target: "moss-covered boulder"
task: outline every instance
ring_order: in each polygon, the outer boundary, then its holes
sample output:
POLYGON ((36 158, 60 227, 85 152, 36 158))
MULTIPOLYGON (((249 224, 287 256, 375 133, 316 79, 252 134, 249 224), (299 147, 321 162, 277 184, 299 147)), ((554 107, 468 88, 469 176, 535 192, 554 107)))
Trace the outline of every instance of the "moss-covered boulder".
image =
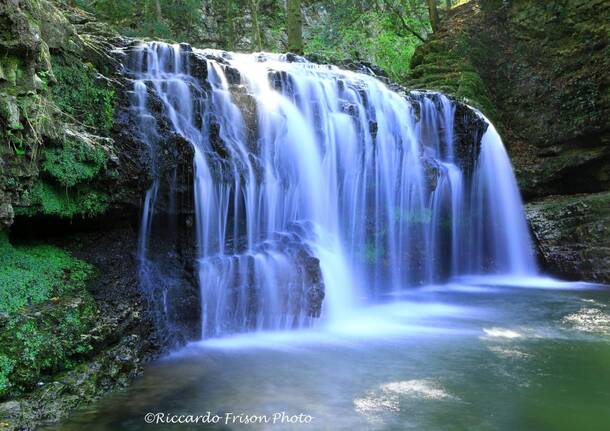
POLYGON ((442 28, 417 50, 413 58, 410 85, 440 89, 470 101, 495 121, 510 151, 524 196, 533 198, 551 194, 597 192, 610 189, 610 76, 607 72, 610 67, 609 23, 610 5, 607 1, 560 0, 549 2, 534 2, 522 0, 504 1, 499 0, 479 1, 474 0, 453 9, 443 23, 442 28))
POLYGON ((50 376, 63 370, 70 369, 83 360, 93 348, 89 334, 96 321, 96 309, 91 297, 84 292, 73 293, 69 294, 13 314, 4 321, 0 330, 0 361, 1 365, 0 397, 5 398, 19 396, 34 389, 39 382, 44 381, 45 376, 50 376))
POLYGON ((3 259, 0 263, 0 313, 12 313, 36 304, 77 291, 84 290, 86 281, 93 271, 91 265, 74 258, 64 251, 54 246, 41 244, 14 246, 9 242, 6 233, 0 231, 0 255, 3 259))
POLYGON ((137 335, 131 335, 124 338, 120 344, 110 347, 88 361, 83 362, 71 369, 54 376, 52 380, 46 381, 39 385, 36 390, 24 398, 0 403, 0 429, 8 431, 15 430, 33 429, 36 424, 54 422, 63 418, 76 408, 97 399, 109 390, 127 386, 134 377, 141 372, 141 365, 138 353, 141 340, 137 335))

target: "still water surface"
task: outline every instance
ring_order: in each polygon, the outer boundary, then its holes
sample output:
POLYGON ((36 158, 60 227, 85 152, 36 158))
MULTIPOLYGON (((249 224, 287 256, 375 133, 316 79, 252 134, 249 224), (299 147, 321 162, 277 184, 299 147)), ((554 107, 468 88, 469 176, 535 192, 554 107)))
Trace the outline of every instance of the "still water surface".
POLYGON ((314 330, 245 335, 194 343, 146 367, 145 374, 126 390, 114 394, 74 414, 69 420, 46 429, 53 430, 279 430, 443 430, 610 431, 610 287, 534 280, 521 282, 522 287, 511 281, 469 279, 451 285, 416 289, 401 297, 388 298, 388 303, 355 311, 344 323, 314 330), (150 412, 177 415, 220 415, 220 424, 149 425, 144 420, 145 414, 150 412), (266 416, 271 421, 283 412, 287 415, 311 415, 310 424, 286 424, 286 416, 272 424, 225 424, 227 412, 242 418, 248 415, 266 416))

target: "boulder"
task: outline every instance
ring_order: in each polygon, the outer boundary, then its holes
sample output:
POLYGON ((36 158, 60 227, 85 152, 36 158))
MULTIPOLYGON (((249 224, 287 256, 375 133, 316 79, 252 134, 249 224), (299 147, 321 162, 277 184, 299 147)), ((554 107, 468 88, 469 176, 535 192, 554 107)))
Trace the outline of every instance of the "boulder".
POLYGON ((604 283, 610 283, 610 191, 601 193, 569 195, 565 196, 550 196, 528 203, 525 208, 528 219, 544 265, 546 269, 561 276, 573 279, 582 279, 604 283))

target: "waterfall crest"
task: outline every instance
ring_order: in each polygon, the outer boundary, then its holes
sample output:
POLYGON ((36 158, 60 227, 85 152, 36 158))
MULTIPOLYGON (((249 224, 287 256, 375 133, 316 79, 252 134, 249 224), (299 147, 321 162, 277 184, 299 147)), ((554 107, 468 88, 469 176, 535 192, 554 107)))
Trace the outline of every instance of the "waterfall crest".
MULTIPOLYGON (((466 121, 457 115, 458 104, 440 93, 394 91, 375 76, 312 63, 294 55, 262 54, 239 54, 149 42, 134 49, 124 72, 134 78, 134 112, 155 166, 153 99, 173 131, 192 146, 194 211, 197 249, 196 268, 201 304, 201 336, 208 337, 249 330, 305 327, 323 313, 329 319, 339 319, 354 306, 365 301, 378 300, 412 286, 442 282, 463 274, 535 274, 536 266, 519 193, 508 157, 494 126, 481 116, 469 143, 456 135, 456 127, 466 121)), ((160 179, 155 179, 145 198, 140 241, 140 260, 146 263, 142 279, 155 267, 148 253, 160 179)))

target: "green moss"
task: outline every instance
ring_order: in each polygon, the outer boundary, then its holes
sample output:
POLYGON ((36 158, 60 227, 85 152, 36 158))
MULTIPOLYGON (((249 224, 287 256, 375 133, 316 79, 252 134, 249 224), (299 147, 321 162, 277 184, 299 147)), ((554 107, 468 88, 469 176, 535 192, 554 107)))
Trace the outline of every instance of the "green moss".
POLYGON ((52 92, 55 102, 63 112, 84 125, 106 132, 112 128, 116 103, 116 97, 113 89, 98 82, 98 74, 95 68, 90 64, 84 64, 78 60, 66 65, 67 60, 54 59, 53 72, 58 84, 52 86, 52 92))
POLYGON ((408 87, 433 90, 444 92, 478 108, 488 116, 495 117, 496 109, 492 102, 489 91, 475 66, 470 60, 471 56, 482 54, 477 51, 485 47, 471 43, 471 37, 460 30, 455 33, 447 34, 446 33, 434 34, 430 40, 418 48, 412 59, 411 66, 411 71, 405 82, 408 87))
POLYGON ((107 159, 106 153, 100 148, 89 144, 85 142, 72 139, 66 139, 61 148, 50 148, 44 150, 44 158, 42 164, 42 169, 60 184, 66 187, 72 187, 80 183, 93 179, 104 167, 107 159))
POLYGON ((84 291, 75 296, 70 296, 35 307, 30 313, 12 315, 8 320, 0 332, 0 398, 13 397, 18 396, 34 388, 38 382, 43 381, 56 373, 74 368, 86 358, 86 354, 93 349, 91 339, 86 335, 94 328, 97 317, 97 311, 93 299, 84 291))
POLYGON ((34 245, 12 246, 4 231, 0 236, 0 310, 4 315, 0 324, 0 398, 18 395, 32 388, 44 374, 50 374, 73 367, 92 347, 87 337, 82 337, 94 326, 96 309, 92 298, 84 288, 93 271, 92 266, 71 256, 66 252, 51 245, 34 245))
POLYGON ((29 199, 30 205, 26 207, 15 207, 15 214, 25 216, 33 216, 41 214, 45 215, 56 216, 63 218, 71 218, 75 216, 92 217, 101 214, 107 210, 110 199, 108 195, 102 192, 97 191, 88 186, 79 187, 78 189, 63 189, 40 178, 35 184, 29 194, 29 199))
POLYGON ((10 386, 9 376, 15 367, 16 361, 4 355, 0 355, 0 393, 7 390, 10 386))
MULTIPOLYGON (((40 176, 29 191, 22 197, 27 206, 15 208, 15 214, 20 215, 31 216, 42 215, 57 216, 63 218, 71 218, 75 216, 92 217, 102 213, 108 208, 109 196, 98 189, 98 178, 103 175, 108 157, 107 151, 97 140, 60 133, 56 137, 57 141, 49 141, 46 146, 39 149, 37 157, 41 160, 40 167, 40 176), (59 141, 60 145, 50 146, 54 142, 59 141)), ((15 152, 25 152, 27 147, 19 141, 16 134, 11 144, 15 152)))
MULTIPOLYGON (((20 68, 20 60, 16 56, 5 54, 0 59, 0 65, 2 69, 3 79, 7 81, 11 87, 15 87, 22 75, 22 72, 20 68)), ((9 86, 9 91, 12 90, 9 86)))
POLYGON ((86 280, 92 272, 92 267, 86 263, 72 257, 64 251, 54 246, 44 245, 13 246, 9 243, 6 233, 0 233, 0 254, 2 258, 0 265, 0 312, 12 312, 28 305, 37 304, 55 296, 59 296, 71 291, 84 288, 86 280))

